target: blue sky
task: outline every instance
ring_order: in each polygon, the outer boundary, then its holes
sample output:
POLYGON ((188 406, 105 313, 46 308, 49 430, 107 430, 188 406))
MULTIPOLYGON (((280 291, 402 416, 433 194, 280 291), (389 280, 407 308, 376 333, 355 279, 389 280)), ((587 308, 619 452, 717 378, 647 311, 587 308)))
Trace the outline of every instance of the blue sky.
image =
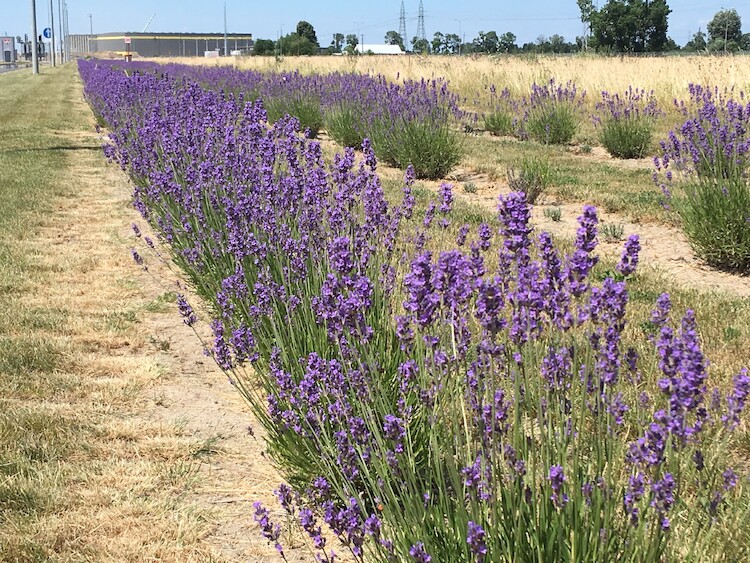
MULTIPOLYGON (((228 28, 230 32, 252 33, 256 38, 276 38, 280 32, 287 33, 294 30, 298 21, 307 20, 314 26, 321 45, 327 46, 334 32, 363 34, 365 43, 381 43, 386 32, 399 29, 400 0, 380 0, 376 2, 345 0, 227 0, 228 28)), ((428 39, 437 31, 452 33, 462 32, 467 42, 477 36, 479 31, 513 32, 518 38, 518 43, 533 42, 540 35, 562 34, 570 42, 583 32, 576 0, 529 0, 518 2, 467 0, 424 0, 425 26, 428 39)), ((116 31, 141 31, 152 14, 156 13, 148 31, 179 32, 223 32, 223 0, 67 0, 70 33, 89 33, 89 13, 93 16, 94 33, 116 31)), ((750 31, 750 1, 732 2, 728 0, 672 0, 668 3, 672 9, 669 22, 669 33, 681 46, 701 27, 705 32, 706 24, 720 8, 736 8, 743 20, 743 31, 750 31)), ((26 0, 3 0, 0 12, 0 34, 22 35, 30 29, 30 2, 26 0)), ((408 39, 416 34, 419 0, 404 0, 408 39)), ((36 0, 39 29, 48 26, 49 0, 36 0)), ((56 10, 59 0, 51 0, 56 10)))

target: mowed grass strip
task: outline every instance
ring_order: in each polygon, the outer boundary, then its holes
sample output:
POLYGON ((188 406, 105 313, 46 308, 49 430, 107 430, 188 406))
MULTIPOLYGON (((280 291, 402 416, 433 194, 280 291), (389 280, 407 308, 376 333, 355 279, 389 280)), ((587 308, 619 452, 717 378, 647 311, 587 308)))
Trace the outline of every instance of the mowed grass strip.
POLYGON ((178 425, 150 422, 137 416, 147 401, 147 389, 166 375, 161 365, 149 356, 147 338, 137 327, 144 316, 164 305, 139 293, 128 251, 116 230, 122 227, 123 202, 106 196, 105 165, 93 127, 93 118, 83 100, 74 66, 44 70, 38 77, 25 70, 0 76, 4 102, 0 108, 0 561, 54 561, 220 560, 204 541, 210 527, 205 514, 185 503, 201 462, 201 445, 178 425))

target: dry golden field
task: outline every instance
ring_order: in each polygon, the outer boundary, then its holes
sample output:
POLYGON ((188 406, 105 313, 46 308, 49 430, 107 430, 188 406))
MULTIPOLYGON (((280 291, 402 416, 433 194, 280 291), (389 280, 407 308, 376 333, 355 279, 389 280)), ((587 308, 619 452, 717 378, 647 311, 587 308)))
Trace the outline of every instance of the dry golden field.
POLYGON ((407 56, 359 56, 284 57, 278 60, 272 57, 245 57, 237 59, 170 59, 170 62, 217 65, 234 63, 238 68, 271 71, 298 71, 304 74, 311 73, 350 72, 381 74, 390 79, 403 78, 417 79, 442 77, 449 80, 453 90, 471 100, 492 83, 501 88, 508 87, 513 95, 525 94, 534 81, 543 82, 551 78, 564 82, 572 80, 592 98, 602 90, 623 91, 629 86, 655 90, 662 105, 671 105, 674 98, 685 98, 688 84, 693 83, 747 90, 750 86, 750 57, 732 56, 698 56, 645 58, 584 56, 499 56, 495 57, 479 56, 454 57, 405 55, 407 56))

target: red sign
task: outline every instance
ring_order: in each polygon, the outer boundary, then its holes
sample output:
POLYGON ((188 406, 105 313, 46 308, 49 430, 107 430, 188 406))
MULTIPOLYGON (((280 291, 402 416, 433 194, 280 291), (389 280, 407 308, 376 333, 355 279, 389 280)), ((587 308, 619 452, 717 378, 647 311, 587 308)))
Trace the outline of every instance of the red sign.
POLYGON ((11 42, 12 41, 8 38, 4 38, 3 41, 4 44, 10 44, 11 42))
POLYGON ((124 41, 126 45, 127 44, 131 44, 132 40, 133 39, 129 37, 125 37, 124 41))

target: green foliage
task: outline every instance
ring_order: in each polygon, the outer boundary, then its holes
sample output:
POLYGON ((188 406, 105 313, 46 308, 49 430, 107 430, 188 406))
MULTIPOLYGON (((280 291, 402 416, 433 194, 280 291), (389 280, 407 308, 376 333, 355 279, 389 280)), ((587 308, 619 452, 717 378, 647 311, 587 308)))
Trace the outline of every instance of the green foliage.
POLYGON ((276 42, 269 39, 259 39, 254 42, 253 47, 253 54, 261 56, 264 55, 274 55, 276 48, 276 42))
POLYGON ((590 2, 579 2, 583 21, 590 23, 596 46, 605 50, 620 52, 662 52, 667 44, 668 15, 672 12, 665 0, 609 0, 599 11, 592 7, 590 2))
POLYGON ((600 141, 607 151, 615 158, 628 159, 644 157, 651 144, 653 128, 653 120, 646 118, 631 118, 627 119, 605 118, 602 122, 600 132, 600 141))
POLYGON ((282 55, 313 55, 318 53, 319 49, 317 43, 313 43, 306 37, 294 32, 285 36, 280 39, 280 47, 282 55))
POLYGON ((466 193, 473 194, 477 193, 477 185, 472 182, 466 182, 463 184, 463 188, 466 193))
POLYGON ((741 18, 735 9, 722 9, 714 15, 712 19, 707 25, 707 29, 710 43, 715 43, 723 47, 725 41, 731 42, 738 47, 742 42, 741 18))
POLYGON ((398 32, 394 31, 388 31, 385 36, 384 40, 385 44, 392 45, 399 45, 402 51, 407 51, 404 44, 404 40, 398 32))
POLYGON ((683 230, 695 252, 708 263, 716 267, 750 273, 750 188, 745 178, 732 178, 718 182, 705 177, 685 186, 683 198, 675 198, 675 206, 682 219, 683 230))
POLYGON ((336 108, 327 111, 324 117, 324 122, 326 130, 329 136, 344 147, 361 148, 365 135, 362 127, 363 123, 362 112, 355 104, 344 104, 336 108))
POLYGON ((551 101, 530 110, 525 129, 530 138, 544 144, 569 144, 578 130, 580 119, 578 111, 572 104, 551 101))
POLYGON ((511 136, 514 132, 514 116, 508 111, 499 109, 484 116, 484 124, 485 130, 489 131, 492 135, 499 136, 511 136))
POLYGON ((379 159, 391 165, 404 169, 409 165, 413 166, 416 178, 433 179, 443 178, 461 159, 463 148, 459 137, 447 124, 434 121, 401 120, 395 124, 392 120, 384 119, 373 124, 371 138, 374 150, 379 159))
POLYGON ((306 39, 312 45, 319 48, 319 43, 317 38, 316 33, 312 25, 308 22, 303 20, 298 22, 296 29, 296 34, 301 37, 306 39))
POLYGON ((601 225, 601 231, 602 237, 605 242, 617 242, 622 240, 624 236, 625 229, 623 224, 619 223, 605 223, 601 225))
POLYGON ((509 168, 507 172, 508 183, 511 190, 524 192, 529 203, 534 204, 543 191, 547 188, 550 182, 551 172, 549 161, 545 158, 530 156, 522 159, 516 168, 509 168))
POLYGON ((562 215, 562 211, 560 207, 546 207, 543 212, 544 216, 548 218, 554 222, 558 222, 561 221, 562 215))
POLYGON ((302 131, 308 130, 307 134, 309 138, 316 138, 323 125, 323 116, 319 101, 313 98, 298 98, 286 99, 282 97, 269 97, 265 104, 269 122, 273 123, 277 121, 285 115, 290 115, 298 119, 302 131))

